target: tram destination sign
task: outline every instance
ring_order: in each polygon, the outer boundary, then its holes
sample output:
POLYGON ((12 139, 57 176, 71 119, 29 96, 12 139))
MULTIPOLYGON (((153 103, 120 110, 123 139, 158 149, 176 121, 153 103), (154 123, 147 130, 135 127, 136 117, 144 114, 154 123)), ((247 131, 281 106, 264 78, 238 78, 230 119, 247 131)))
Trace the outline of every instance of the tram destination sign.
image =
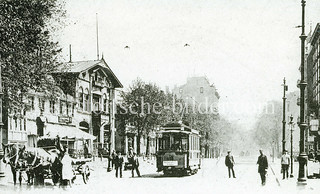
POLYGON ((163 166, 178 166, 178 161, 163 161, 163 166))

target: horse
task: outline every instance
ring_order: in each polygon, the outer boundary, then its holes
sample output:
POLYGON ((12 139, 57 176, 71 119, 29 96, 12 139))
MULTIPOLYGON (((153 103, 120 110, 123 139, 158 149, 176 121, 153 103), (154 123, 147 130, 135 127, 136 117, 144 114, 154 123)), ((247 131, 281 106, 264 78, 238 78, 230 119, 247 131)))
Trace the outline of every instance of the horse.
POLYGON ((57 149, 52 149, 48 151, 42 148, 28 148, 24 147, 19 150, 19 157, 27 162, 27 166, 29 167, 27 171, 28 178, 28 182, 29 184, 33 184, 32 178, 33 179, 35 179, 35 184, 45 185, 44 184, 44 182, 45 176, 51 174, 53 182, 55 186, 60 180, 61 182, 62 167, 61 158, 61 152, 57 149))
MULTIPOLYGON (((12 174, 13 176, 13 181, 15 186, 16 184, 16 177, 17 171, 21 168, 21 164, 19 161, 19 150, 18 145, 14 144, 7 144, 9 145, 2 144, 4 152, 3 162, 10 165, 12 174)), ((20 171, 19 176, 19 180, 20 186, 22 181, 21 173, 20 171)))

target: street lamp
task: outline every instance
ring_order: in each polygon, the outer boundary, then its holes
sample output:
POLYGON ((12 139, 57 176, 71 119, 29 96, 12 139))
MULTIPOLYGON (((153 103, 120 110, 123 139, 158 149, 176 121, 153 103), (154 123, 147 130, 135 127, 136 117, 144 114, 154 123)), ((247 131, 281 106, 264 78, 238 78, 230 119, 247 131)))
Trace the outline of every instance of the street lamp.
POLYGON ((307 184, 306 171, 306 167, 308 158, 305 152, 305 130, 307 126, 305 122, 305 93, 305 89, 307 84, 304 77, 305 48, 305 41, 307 37, 305 34, 305 8, 306 2, 307 1, 303 0, 301 1, 302 11, 302 22, 301 29, 302 27, 302 32, 300 36, 301 42, 301 65, 300 69, 301 75, 301 80, 299 84, 300 92, 300 125, 299 123, 300 131, 299 153, 298 162, 299 160, 299 163, 298 184, 305 185, 307 184))
POLYGON ((291 171, 290 176, 291 178, 294 177, 293 174, 293 127, 294 123, 293 121, 293 117, 291 114, 290 119, 290 120, 289 124, 291 128, 290 130, 291 132, 291 153, 290 157, 291 163, 291 171))
POLYGON ((286 98, 286 91, 288 90, 288 86, 286 84, 286 80, 284 77, 283 81, 283 85, 281 86, 285 87, 283 89, 283 117, 282 124, 283 122, 282 135, 283 135, 282 142, 282 151, 284 152, 286 150, 285 147, 286 142, 285 138, 285 134, 286 118, 285 114, 286 110, 285 108, 286 98))

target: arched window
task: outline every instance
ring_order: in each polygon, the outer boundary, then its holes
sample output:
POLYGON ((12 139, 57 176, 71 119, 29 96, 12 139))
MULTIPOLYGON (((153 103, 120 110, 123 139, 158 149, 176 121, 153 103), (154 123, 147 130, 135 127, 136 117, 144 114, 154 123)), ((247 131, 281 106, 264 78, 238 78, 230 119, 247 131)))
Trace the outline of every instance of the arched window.
POLYGON ((79 89, 79 109, 82 110, 83 110, 83 99, 84 101, 83 93, 83 89, 81 86, 79 89))
POLYGON ((89 108, 89 92, 87 88, 86 87, 84 94, 84 110, 88 112, 90 111, 89 108))

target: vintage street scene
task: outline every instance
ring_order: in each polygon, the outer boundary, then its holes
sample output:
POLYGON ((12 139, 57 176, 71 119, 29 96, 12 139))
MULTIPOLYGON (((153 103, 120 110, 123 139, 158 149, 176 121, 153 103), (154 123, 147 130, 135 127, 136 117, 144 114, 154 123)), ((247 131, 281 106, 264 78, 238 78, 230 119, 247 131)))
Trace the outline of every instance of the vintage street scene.
POLYGON ((320 0, 97 0, 0 0, 0 194, 20 193, 27 194, 72 193, 167 194, 224 193, 245 194, 249 193, 288 194, 304 194, 320 193, 320 0))

